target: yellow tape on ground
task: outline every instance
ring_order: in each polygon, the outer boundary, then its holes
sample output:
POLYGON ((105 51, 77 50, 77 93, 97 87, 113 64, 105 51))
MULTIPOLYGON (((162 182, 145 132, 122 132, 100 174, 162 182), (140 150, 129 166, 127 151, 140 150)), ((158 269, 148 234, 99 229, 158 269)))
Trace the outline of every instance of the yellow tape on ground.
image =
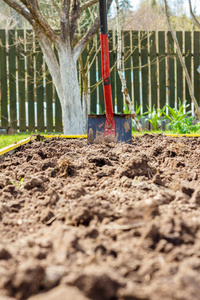
MULTIPOLYGON (((19 147, 20 146, 25 144, 31 141, 32 140, 36 139, 36 136, 32 136, 30 137, 25 139, 21 141, 15 143, 11 145, 5 147, 1 149, 0 150, 0 156, 9 152, 19 147)), ((58 134, 60 135, 41 135, 45 138, 51 138, 56 137, 72 139, 83 138, 87 138, 87 135, 62 135, 58 134)), ((182 136, 191 137, 200 137, 200 134, 163 134, 163 136, 178 137, 184 137, 182 136)), ((132 136, 142 136, 142 134, 135 134, 132 136)))
MULTIPOLYGON (((5 154, 19 147, 20 146, 25 144, 29 142, 34 139, 36 139, 36 136, 32 136, 23 140, 10 145, 5 147, 1 149, 0 150, 0 156, 5 154)), ((62 135, 58 134, 60 135, 41 135, 45 138, 51 138, 56 137, 72 139, 81 138, 87 138, 87 135, 62 135)))
POLYGON ((82 138, 87 138, 87 135, 64 135, 58 134, 60 135, 42 135, 46 138, 49 138, 58 137, 71 139, 82 138))
POLYGON ((14 150, 14 149, 19 147, 20 146, 25 144, 36 138, 37 137, 30 137, 25 139, 10 145, 5 147, 1 149, 0 150, 0 156, 9 152, 10 151, 14 150))

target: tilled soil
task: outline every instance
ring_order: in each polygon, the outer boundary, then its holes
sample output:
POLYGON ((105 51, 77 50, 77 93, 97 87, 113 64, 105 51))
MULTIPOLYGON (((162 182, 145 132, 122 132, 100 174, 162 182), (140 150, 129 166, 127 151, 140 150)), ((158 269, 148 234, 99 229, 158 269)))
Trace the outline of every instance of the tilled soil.
POLYGON ((173 137, 165 137, 161 135, 145 135, 133 138, 133 145, 115 143, 88 146, 85 140, 70 140, 58 138, 40 140, 41 137, 21 147, 13 154, 0 158, 0 299, 58 300, 165 300, 169 299, 186 300, 199 299, 200 289, 200 138, 173 137))

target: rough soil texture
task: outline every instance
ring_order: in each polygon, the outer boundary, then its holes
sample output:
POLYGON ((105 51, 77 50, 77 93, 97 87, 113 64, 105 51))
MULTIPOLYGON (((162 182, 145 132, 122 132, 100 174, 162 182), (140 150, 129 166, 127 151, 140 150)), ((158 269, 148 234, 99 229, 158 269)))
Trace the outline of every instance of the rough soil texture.
POLYGON ((166 299, 188 300, 199 299, 200 289, 200 138, 173 137, 165 137, 161 135, 145 135, 133 139, 132 145, 114 143, 88 146, 85 140, 68 140, 57 138, 34 141, 21 147, 12 155, 0 157, 0 300, 18 299, 41 300, 155 300, 166 299))

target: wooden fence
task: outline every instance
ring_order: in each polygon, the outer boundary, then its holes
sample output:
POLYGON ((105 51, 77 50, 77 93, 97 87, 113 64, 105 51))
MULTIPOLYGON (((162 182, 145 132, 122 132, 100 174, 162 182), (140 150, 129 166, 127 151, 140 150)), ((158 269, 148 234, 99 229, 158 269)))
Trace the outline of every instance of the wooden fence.
MULTIPOLYGON (((0 101, 1 127, 6 128, 10 125, 14 128, 18 128, 22 132, 26 130, 32 131, 36 129, 41 132, 45 130, 50 131, 62 132, 62 113, 59 100, 38 44, 34 37, 33 32, 29 30, 12 30, 8 31, 0 30, 0 101)), ((124 74, 129 92, 135 108, 141 105, 141 113, 153 107, 163 107, 167 101, 171 107, 176 107, 179 99, 191 104, 191 100, 187 84, 172 37, 170 32, 149 32, 127 31, 122 33, 122 49, 124 74)), ((89 93, 90 101, 90 112, 95 113, 100 113, 104 111, 104 105, 101 81, 101 63, 100 58, 99 35, 84 51, 78 64, 78 73, 82 99, 84 95, 84 91, 89 93)), ((195 97, 200 104, 199 75, 197 69, 200 63, 200 32, 180 32, 176 33, 188 71, 191 76, 195 97)), ((109 42, 110 46, 110 57, 113 103, 115 112, 122 112, 124 107, 123 94, 121 88, 121 83, 116 68, 117 53, 116 48, 116 36, 114 32, 110 32, 109 42)))

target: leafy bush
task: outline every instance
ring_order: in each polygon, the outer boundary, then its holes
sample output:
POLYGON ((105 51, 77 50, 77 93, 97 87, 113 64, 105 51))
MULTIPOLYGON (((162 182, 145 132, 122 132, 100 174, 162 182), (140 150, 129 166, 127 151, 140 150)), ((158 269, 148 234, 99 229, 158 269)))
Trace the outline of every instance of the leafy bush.
POLYGON ((158 130, 161 125, 161 120, 162 122, 161 117, 163 116, 164 112, 166 106, 165 105, 162 109, 158 108, 156 110, 155 105, 154 105, 151 111, 149 107, 148 106, 148 111, 149 112, 145 113, 149 115, 147 119, 145 120, 147 120, 152 124, 153 130, 158 130))
POLYGON ((189 104, 187 105, 185 100, 182 104, 180 100, 179 101, 179 109, 173 108, 170 107, 169 104, 166 104, 165 107, 167 107, 169 112, 169 115, 165 114, 167 113, 163 111, 163 115, 166 116, 164 117, 170 120, 170 122, 176 121, 180 121, 187 117, 187 116, 191 114, 192 111, 191 110, 185 113, 184 112, 184 108, 185 110, 188 106, 189 108, 189 104))
POLYGON ((197 125, 192 124, 194 120, 194 117, 190 116, 191 117, 187 117, 191 114, 192 111, 191 110, 185 113, 184 114, 184 109, 188 107, 189 107, 189 103, 187 106, 186 101, 181 104, 181 102, 179 99, 179 109, 173 108, 171 108, 167 103, 166 106, 167 108, 168 106, 169 114, 168 116, 164 111, 163 113, 165 117, 165 119, 169 119, 171 121, 170 122, 167 126, 167 128, 171 127, 171 129, 174 133, 178 133, 183 134, 193 133, 197 132, 200 128, 200 123, 196 124, 197 125))
POLYGON ((199 130, 200 130, 200 123, 198 123, 195 125, 192 124, 193 120, 194 122, 194 117, 190 116, 192 117, 182 119, 182 120, 173 121, 169 124, 167 125, 170 125, 173 132, 176 133, 184 134, 195 133, 199 130))

